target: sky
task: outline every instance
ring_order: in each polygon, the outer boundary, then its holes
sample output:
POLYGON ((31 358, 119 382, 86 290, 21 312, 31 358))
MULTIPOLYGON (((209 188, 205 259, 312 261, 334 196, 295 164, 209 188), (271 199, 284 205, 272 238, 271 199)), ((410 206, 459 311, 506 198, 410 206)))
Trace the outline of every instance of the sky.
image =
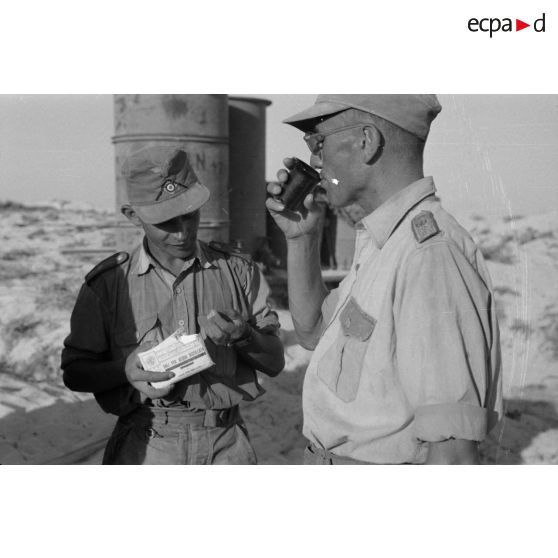
MULTIPOLYGON (((425 155, 425 174, 433 176, 445 206, 459 216, 473 213, 500 215, 541 213, 558 207, 558 95, 439 95, 443 110, 433 124, 425 155)), ((81 201, 103 209, 115 206, 114 150, 110 139, 114 132, 112 95, 0 95, 0 199, 28 202, 56 199, 81 201)), ((266 178, 273 179, 285 156, 295 155, 308 161, 308 152, 299 131, 280 122, 285 118, 312 104, 316 96, 293 94, 264 94, 255 96, 272 101, 267 110, 266 178)))

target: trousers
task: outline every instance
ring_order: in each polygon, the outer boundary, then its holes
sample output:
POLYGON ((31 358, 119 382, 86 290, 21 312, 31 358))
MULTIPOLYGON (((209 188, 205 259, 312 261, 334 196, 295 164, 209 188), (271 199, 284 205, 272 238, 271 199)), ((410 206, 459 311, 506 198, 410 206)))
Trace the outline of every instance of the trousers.
POLYGON ((123 417, 119 417, 105 450, 102 464, 111 465, 157 465, 161 464, 172 465, 241 464, 250 465, 257 463, 256 455, 248 436, 246 427, 237 407, 219 411, 213 411, 159 408, 143 406, 123 417))

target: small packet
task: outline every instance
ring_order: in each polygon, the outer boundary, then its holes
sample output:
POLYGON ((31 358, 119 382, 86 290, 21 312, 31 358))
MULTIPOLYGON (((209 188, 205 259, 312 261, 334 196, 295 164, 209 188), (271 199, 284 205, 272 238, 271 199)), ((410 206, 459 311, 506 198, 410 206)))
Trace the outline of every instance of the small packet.
POLYGON ((158 345, 146 351, 137 354, 144 369, 159 372, 172 372, 176 375, 171 379, 158 382, 150 382, 154 388, 161 389, 191 376, 214 365, 214 363, 208 353, 202 338, 199 334, 187 335, 181 327, 158 345))

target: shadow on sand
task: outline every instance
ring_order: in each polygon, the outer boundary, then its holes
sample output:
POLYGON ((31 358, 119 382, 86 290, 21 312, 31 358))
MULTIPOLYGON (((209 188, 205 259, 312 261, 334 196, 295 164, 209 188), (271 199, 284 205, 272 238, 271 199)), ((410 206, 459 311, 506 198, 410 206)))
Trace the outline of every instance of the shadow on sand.
POLYGON ((528 464, 558 463, 558 416, 556 406, 558 402, 544 387, 535 387, 525 389, 521 397, 506 399, 504 403, 505 417, 501 424, 495 429, 481 446, 481 453, 484 464, 528 464))
MULTIPOLYGON (((51 405, 27 412, 19 407, 14 407, 12 412, 0 419, 0 464, 31 464, 100 463, 102 451, 116 421, 116 417, 103 413, 93 399, 75 402, 59 401, 51 405)), ((558 463, 558 415, 552 394, 543 388, 534 387, 524 391, 520 397, 505 400, 505 420, 481 446, 482 460, 486 464, 558 463)), ((263 382, 268 393, 256 401, 242 405, 242 412, 261 464, 301 464, 305 442, 302 433, 301 389, 304 371, 302 367, 263 382)))
POLYGON ((69 456, 70 461, 63 460, 62 462, 78 462, 89 453, 94 452, 109 435, 117 418, 103 412, 94 400, 89 400, 72 402, 60 400, 53 404, 26 412, 23 408, 12 406, 13 411, 0 419, 0 463, 18 465, 56 463, 67 454, 74 454, 69 456))

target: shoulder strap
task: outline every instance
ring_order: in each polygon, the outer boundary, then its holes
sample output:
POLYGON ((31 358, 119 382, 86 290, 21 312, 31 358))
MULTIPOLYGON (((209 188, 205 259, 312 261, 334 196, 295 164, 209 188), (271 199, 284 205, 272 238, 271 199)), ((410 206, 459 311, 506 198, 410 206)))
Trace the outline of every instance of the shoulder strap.
POLYGON ((414 236, 418 243, 422 243, 428 239, 438 234, 440 230, 434 217, 432 212, 424 210, 417 214, 411 221, 411 225, 414 236))
POLYGON ((129 258, 129 254, 126 252, 119 252, 110 256, 102 261, 98 264, 86 275, 85 280, 88 285, 93 279, 94 279, 103 273, 113 268, 126 262, 129 258))
POLYGON ((238 248, 229 244, 224 243, 215 241, 211 241, 209 244, 209 247, 218 252, 239 257, 251 263, 252 259, 250 255, 244 252, 238 248))

